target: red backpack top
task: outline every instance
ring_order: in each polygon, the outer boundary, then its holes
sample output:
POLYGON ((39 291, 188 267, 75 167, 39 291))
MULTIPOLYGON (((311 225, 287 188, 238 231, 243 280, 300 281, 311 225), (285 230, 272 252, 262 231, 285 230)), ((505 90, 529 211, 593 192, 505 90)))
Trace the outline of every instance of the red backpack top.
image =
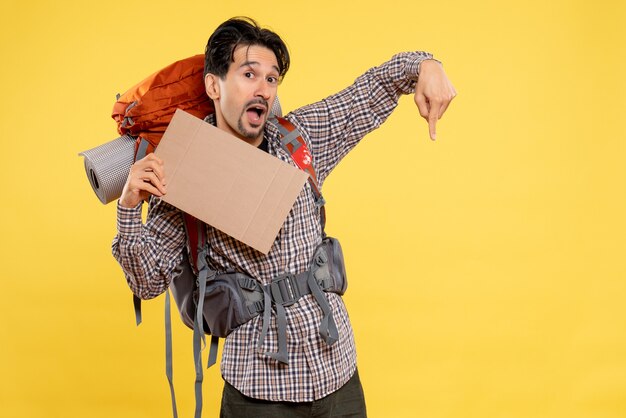
POLYGON ((112 111, 112 118, 117 122, 119 134, 137 137, 135 148, 136 153, 142 138, 149 143, 145 154, 152 152, 159 142, 177 108, 181 109, 201 119, 215 110, 212 100, 207 96, 203 79, 204 63, 204 54, 199 54, 173 63, 151 75, 134 86, 122 95, 118 95, 112 111))

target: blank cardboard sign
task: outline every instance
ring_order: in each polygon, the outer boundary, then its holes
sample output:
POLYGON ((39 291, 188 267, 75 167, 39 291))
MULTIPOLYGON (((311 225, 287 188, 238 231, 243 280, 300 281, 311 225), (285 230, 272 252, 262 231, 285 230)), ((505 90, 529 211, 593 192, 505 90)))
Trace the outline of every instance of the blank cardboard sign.
POLYGON ((155 152, 164 162, 167 193, 162 199, 167 202, 261 252, 267 254, 285 219, 308 178, 308 174, 181 110, 177 110, 155 152))

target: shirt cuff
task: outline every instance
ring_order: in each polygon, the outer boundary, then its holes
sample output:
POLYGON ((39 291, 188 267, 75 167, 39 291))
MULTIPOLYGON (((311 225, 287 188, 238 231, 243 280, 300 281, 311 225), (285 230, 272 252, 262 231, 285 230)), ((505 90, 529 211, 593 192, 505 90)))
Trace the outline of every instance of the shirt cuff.
POLYGON ((122 207, 118 199, 117 206, 117 226, 118 234, 122 236, 130 236, 134 235, 136 236, 141 235, 142 229, 142 201, 136 206, 132 208, 122 207))
POLYGON ((421 63, 426 60, 434 60, 440 63, 441 62, 433 58, 432 54, 425 52, 417 52, 415 58, 410 62, 406 65, 405 70, 407 77, 412 80, 417 80, 420 71, 421 63))

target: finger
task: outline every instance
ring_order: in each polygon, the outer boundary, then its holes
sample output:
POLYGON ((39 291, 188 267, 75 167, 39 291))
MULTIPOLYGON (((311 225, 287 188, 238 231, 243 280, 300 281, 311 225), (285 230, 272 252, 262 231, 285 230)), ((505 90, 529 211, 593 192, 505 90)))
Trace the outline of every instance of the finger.
POLYGON ((451 101, 451 100, 449 101, 444 101, 439 111, 438 115, 438 119, 442 119, 441 118, 447 109, 451 101))
POLYGON ((148 192, 156 195, 160 197, 166 192, 165 187, 161 185, 159 181, 153 173, 149 172, 145 172, 140 176, 136 176, 131 179, 129 183, 129 189, 135 193, 141 193, 148 192))
POLYGON ((158 197, 162 197, 165 193, 161 191, 156 187, 148 181, 144 181, 146 182, 143 182, 143 187, 140 189, 153 195, 158 197))
POLYGON ((429 103, 424 95, 420 93, 416 93, 415 96, 414 100, 418 108, 420 114, 424 119, 428 119, 430 108, 429 103))
POLYGON ((161 194, 165 194, 166 192, 166 187, 156 175, 154 172, 145 171, 143 175, 139 177, 139 180, 143 181, 145 185, 145 183, 150 184, 158 189, 161 193, 161 194))
POLYGON ((444 101, 439 113, 439 119, 441 118, 447 109, 451 102, 456 96, 456 92, 452 86, 452 91, 448 99, 444 101))
POLYGON ((142 159, 138 161, 154 161, 162 165, 163 163, 163 161, 153 153, 149 153, 142 159))
POLYGON ((153 195, 159 197, 161 197, 165 194, 160 190, 153 184, 147 180, 138 179, 136 182, 131 185, 131 190, 136 194, 145 198, 147 194, 153 195))
POLYGON ((156 160, 147 161, 141 160, 133 167, 135 173, 140 176, 145 172, 151 172, 155 173, 160 180, 164 183, 165 181, 163 165, 158 163, 156 160))
POLYGON ((151 195, 154 195, 158 197, 163 197, 161 191, 149 182, 138 179, 128 185, 128 193, 123 193, 123 197, 126 195, 125 202, 128 203, 127 207, 135 207, 137 199, 144 200, 151 195), (132 196, 137 196, 134 198, 130 197, 132 196))
POLYGON ((165 184, 165 175, 163 167, 164 166, 155 162, 149 166, 146 170, 146 171, 150 171, 154 173, 158 177, 161 182, 165 184))
POLYGON ((428 117, 429 131, 430 137, 432 141, 436 140, 436 125, 438 118, 441 106, 441 102, 437 102, 435 103, 431 103, 430 112, 428 117))

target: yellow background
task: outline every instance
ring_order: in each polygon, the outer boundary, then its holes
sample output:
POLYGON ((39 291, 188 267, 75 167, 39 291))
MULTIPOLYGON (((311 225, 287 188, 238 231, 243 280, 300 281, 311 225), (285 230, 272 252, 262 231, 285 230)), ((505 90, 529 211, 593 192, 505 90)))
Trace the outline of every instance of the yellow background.
MULTIPOLYGON (((284 110, 292 109, 339 90, 368 68, 403 50, 429 50, 441 59, 459 94, 438 126, 438 140, 432 143, 411 99, 405 97, 383 128, 370 135, 336 170, 325 185, 329 232, 343 240, 351 288, 345 297, 357 337, 359 367, 371 417, 485 418, 584 417, 626 417, 626 385, 625 138, 626 11, 623 1, 499 1, 347 2, 218 2, 126 1, 114 3, 65 1, 3 1, 0 16, 1 194, 0 417, 170 417, 169 395, 164 374, 162 298, 144 305, 144 325, 135 328, 129 289, 109 249, 115 230, 115 205, 102 206, 90 188, 77 153, 117 137, 110 114, 115 95, 172 61, 203 51, 208 36, 220 22, 234 15, 251 15, 283 36, 292 51, 292 68, 279 91, 284 110)), ((193 412, 193 372, 190 331, 175 320, 175 373, 181 417, 193 412)), ((205 416, 216 416, 222 384, 217 367, 207 372, 205 416)))

